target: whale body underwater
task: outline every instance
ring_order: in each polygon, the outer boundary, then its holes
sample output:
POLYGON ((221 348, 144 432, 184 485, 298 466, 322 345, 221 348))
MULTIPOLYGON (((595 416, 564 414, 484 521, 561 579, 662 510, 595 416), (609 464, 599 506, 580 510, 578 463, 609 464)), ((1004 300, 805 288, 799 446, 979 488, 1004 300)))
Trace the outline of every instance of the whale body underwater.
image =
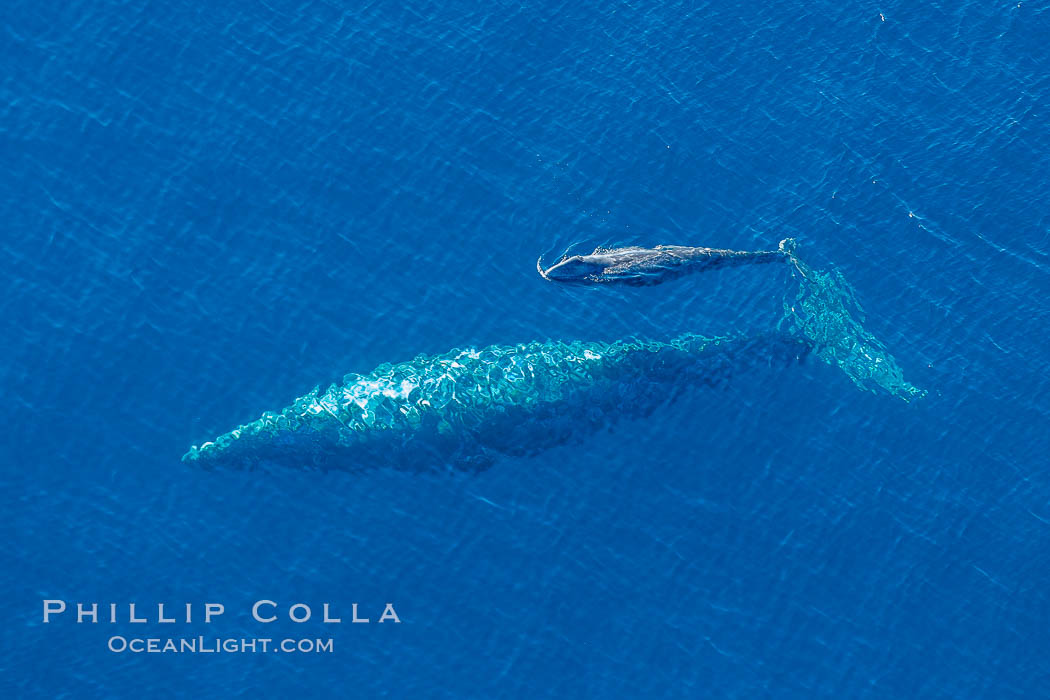
POLYGON ((350 374, 323 392, 318 387, 278 413, 265 413, 260 418, 189 451, 183 460, 202 465, 257 466, 284 464, 325 468, 348 468, 376 462, 411 468, 453 464, 460 468, 485 468, 499 455, 527 455, 580 438, 608 423, 612 417, 644 416, 691 384, 718 384, 750 359, 776 357, 786 363, 806 352, 805 344, 776 334, 755 338, 705 337, 686 333, 668 341, 620 340, 609 342, 537 342, 462 349, 394 364, 385 364, 364 375, 350 374))
POLYGON ((840 275, 811 270, 795 259, 801 279, 798 295, 784 303, 784 314, 774 330, 755 336, 704 337, 690 332, 667 340, 551 341, 461 349, 379 367, 367 374, 349 374, 322 393, 319 386, 278 412, 271 412, 187 451, 182 461, 206 467, 267 468, 272 465, 352 470, 376 464, 412 469, 482 469, 502 455, 530 455, 554 446, 576 441, 625 416, 643 416, 695 386, 718 385, 749 364, 788 365, 811 355, 840 370, 859 388, 911 400, 926 394, 905 380, 892 355, 852 317, 846 301, 852 298, 840 275))

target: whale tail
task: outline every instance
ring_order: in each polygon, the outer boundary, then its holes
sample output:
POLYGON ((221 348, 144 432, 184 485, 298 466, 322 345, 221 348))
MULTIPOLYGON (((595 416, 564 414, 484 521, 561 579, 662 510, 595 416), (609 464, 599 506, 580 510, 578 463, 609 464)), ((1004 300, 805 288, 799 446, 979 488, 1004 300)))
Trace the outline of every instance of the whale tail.
POLYGON ((906 401, 921 398, 928 393, 906 381, 902 370, 883 344, 862 326, 863 311, 856 299, 852 288, 839 272, 814 270, 798 258, 794 239, 788 238, 780 242, 780 250, 786 255, 801 275, 798 292, 794 299, 785 299, 781 328, 803 339, 810 344, 814 354, 823 361, 842 370, 856 386, 871 391, 881 390, 906 401))

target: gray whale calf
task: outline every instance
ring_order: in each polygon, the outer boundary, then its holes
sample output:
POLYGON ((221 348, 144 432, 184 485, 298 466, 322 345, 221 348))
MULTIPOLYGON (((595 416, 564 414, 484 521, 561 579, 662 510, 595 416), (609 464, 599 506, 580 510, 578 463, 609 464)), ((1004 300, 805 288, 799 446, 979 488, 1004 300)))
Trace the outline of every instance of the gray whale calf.
POLYGON ((793 239, 783 239, 778 250, 764 251, 744 251, 671 245, 660 245, 652 248, 628 247, 611 249, 597 248, 592 254, 566 256, 547 269, 543 268, 542 259, 537 261, 537 269, 545 279, 560 282, 595 283, 618 283, 632 285, 654 285, 692 273, 715 268, 743 265, 794 261, 793 239))

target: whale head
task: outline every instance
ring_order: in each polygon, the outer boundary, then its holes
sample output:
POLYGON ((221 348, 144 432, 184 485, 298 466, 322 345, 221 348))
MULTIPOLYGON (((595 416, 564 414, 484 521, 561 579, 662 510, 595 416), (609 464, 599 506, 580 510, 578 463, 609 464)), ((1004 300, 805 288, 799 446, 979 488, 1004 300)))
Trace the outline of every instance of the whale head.
POLYGON ((594 278, 603 272, 605 266, 594 260, 592 256, 573 255, 566 257, 546 270, 540 268, 540 272, 547 280, 562 281, 581 281, 594 278))

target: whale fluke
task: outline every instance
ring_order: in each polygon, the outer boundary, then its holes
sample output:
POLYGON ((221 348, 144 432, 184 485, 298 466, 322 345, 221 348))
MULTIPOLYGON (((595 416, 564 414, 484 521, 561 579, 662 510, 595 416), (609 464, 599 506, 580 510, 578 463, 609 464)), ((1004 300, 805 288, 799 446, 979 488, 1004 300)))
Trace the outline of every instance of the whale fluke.
POLYGON ((851 286, 837 270, 827 271, 814 270, 797 257, 793 249, 790 253, 792 262, 800 275, 798 293, 793 299, 786 299, 780 327, 787 332, 800 336, 808 342, 819 359, 842 370, 852 382, 860 388, 876 392, 881 390, 906 401, 923 398, 927 392, 906 381, 902 370, 883 344, 862 326, 863 314, 851 286))

